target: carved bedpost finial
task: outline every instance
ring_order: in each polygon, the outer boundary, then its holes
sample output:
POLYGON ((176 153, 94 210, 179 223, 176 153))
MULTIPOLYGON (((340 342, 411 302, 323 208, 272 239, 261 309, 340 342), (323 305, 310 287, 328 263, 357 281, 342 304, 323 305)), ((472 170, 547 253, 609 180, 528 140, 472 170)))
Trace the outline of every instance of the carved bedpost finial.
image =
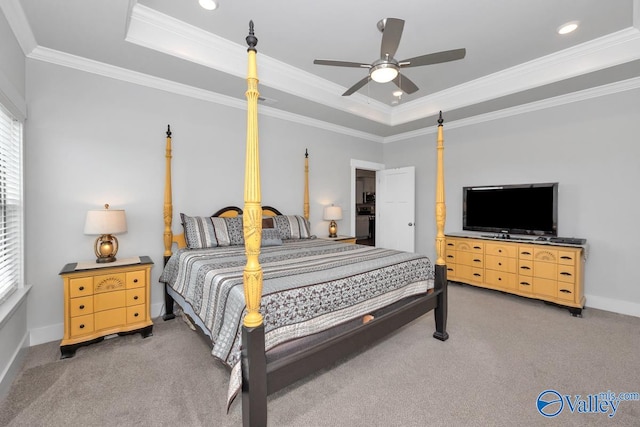
POLYGON ((167 137, 169 137, 170 139, 171 135, 170 125, 168 125, 166 133, 167 137))
POLYGON ((249 46, 248 51, 257 51, 255 47, 257 46, 258 40, 256 36, 255 38, 254 31, 254 24, 252 20, 250 20, 249 25, 249 34, 246 38, 246 41, 248 45, 249 46))
POLYGON ((443 121, 442 111, 439 112, 439 117, 437 122, 438 122, 439 125, 437 126, 442 126, 444 119, 443 121))
POLYGON ((305 149, 305 158, 308 158, 308 149, 305 149))

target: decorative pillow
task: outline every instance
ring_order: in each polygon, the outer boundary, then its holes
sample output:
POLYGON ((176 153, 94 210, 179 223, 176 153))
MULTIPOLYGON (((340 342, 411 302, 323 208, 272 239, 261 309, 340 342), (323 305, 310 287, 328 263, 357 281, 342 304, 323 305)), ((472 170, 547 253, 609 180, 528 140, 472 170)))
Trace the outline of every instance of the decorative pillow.
POLYGON ((223 218, 226 224, 227 229, 230 242, 230 245, 234 246, 237 245, 244 245, 243 219, 241 215, 236 217, 223 218))
POLYGON ((279 246, 284 243, 280 237, 280 233, 277 229, 273 228, 263 228, 262 231, 261 247, 275 246, 279 246))
POLYGON ((307 239, 311 237, 309 220, 299 215, 279 215, 274 217, 275 228, 280 232, 280 236, 282 240, 291 239, 307 239))
POLYGON ((208 248, 218 246, 218 240, 217 240, 213 222, 211 217, 191 217, 182 213, 180 214, 184 230, 186 243, 188 248, 193 249, 208 248))
POLYGON ((230 236, 225 218, 217 217, 211 217, 210 219, 214 227, 214 231, 218 242, 218 246, 230 246, 231 242, 230 236))

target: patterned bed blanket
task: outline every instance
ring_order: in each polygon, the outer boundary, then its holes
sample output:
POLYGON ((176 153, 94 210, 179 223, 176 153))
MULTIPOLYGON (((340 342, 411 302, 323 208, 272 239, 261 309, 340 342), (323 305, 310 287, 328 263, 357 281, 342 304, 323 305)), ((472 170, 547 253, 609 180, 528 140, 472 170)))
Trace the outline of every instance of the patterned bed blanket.
MULTIPOLYGON (((261 247, 260 261, 263 271, 263 294, 261 302, 261 312, 264 318, 266 351, 287 341, 313 334, 371 312, 406 297, 423 293, 433 287, 434 270, 430 260, 422 255, 366 246, 340 243, 317 239, 286 240, 282 246, 261 247)), ((240 356, 242 319, 245 313, 243 282, 243 272, 246 262, 244 246, 229 246, 204 249, 181 249, 171 256, 160 278, 185 300, 212 337, 212 354, 233 369, 227 398, 231 401, 240 388, 240 356)))

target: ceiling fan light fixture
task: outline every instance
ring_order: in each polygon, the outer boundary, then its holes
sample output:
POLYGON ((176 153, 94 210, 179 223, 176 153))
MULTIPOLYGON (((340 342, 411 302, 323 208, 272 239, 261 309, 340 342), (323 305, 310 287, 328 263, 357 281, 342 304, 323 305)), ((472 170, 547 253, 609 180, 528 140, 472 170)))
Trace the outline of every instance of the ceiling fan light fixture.
POLYGON ((213 10, 217 9, 218 5, 218 1, 216 0, 199 0, 199 3, 201 7, 207 10, 213 10))
POLYGON ((391 81, 395 79, 398 74, 398 69, 396 65, 391 63, 380 63, 372 67, 370 71, 370 75, 371 79, 379 83, 386 83, 391 81))

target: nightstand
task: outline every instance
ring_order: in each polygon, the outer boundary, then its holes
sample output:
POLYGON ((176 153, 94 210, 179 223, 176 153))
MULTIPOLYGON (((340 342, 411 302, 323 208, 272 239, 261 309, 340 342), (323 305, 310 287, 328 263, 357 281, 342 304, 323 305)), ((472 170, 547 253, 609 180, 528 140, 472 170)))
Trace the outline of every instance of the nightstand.
POLYGON ((64 336, 60 346, 62 359, 74 356, 77 348, 104 340, 105 336, 118 333, 119 335, 140 332, 144 339, 152 334, 153 323, 150 314, 150 284, 152 260, 147 256, 119 260, 109 264, 83 263, 72 263, 65 265, 60 274, 63 280, 64 292, 64 336))
POLYGON ((356 237, 351 236, 347 236, 339 235, 336 237, 319 237, 320 239, 333 241, 338 242, 340 242, 350 244, 355 244, 356 242, 356 237))

